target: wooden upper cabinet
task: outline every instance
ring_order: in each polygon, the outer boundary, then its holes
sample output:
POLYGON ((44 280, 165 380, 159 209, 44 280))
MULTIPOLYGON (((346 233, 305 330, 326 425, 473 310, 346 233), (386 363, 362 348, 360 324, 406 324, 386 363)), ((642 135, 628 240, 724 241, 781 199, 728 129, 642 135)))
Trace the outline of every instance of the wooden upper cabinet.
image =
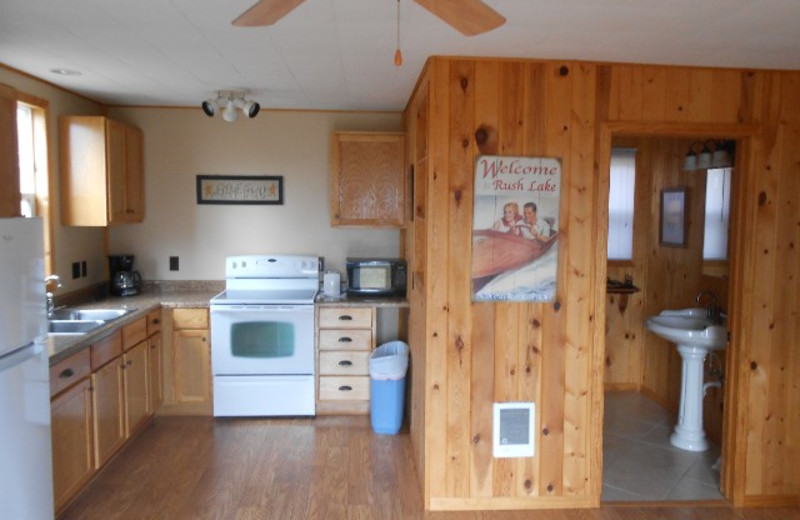
POLYGON ((330 188, 331 226, 353 226, 399 228, 404 227, 406 206, 405 151, 405 133, 396 133, 335 132, 332 136, 331 149, 331 183, 330 188))
POLYGON ((3 188, 0 192, 0 217, 14 217, 20 215, 20 199, 18 153, 16 118, 17 112, 17 104, 16 91, 11 87, 0 84, 0 184, 3 188))
POLYGON ((102 116, 66 116, 61 118, 62 224, 76 226, 105 226, 113 224, 143 222, 144 216, 143 136, 140 129, 102 116))

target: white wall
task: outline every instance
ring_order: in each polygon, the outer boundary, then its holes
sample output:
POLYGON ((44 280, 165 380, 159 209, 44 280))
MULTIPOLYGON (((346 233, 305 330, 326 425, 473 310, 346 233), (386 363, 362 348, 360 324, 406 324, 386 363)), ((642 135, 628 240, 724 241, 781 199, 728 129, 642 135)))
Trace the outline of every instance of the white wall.
POLYGON ((326 268, 343 271, 345 256, 369 255, 398 256, 400 243, 399 231, 331 228, 329 221, 329 155, 330 133, 335 130, 397 131, 402 129, 402 116, 398 113, 360 113, 262 110, 256 119, 227 123, 217 116, 211 120, 198 108, 112 108, 109 116, 140 127, 144 132, 146 214, 145 223, 112 227, 110 233, 110 254, 136 254, 136 266, 145 280, 220 280, 224 278, 224 259, 226 255, 267 253, 320 255, 326 257, 326 268), (197 205, 196 200, 196 178, 198 174, 255 175, 281 175, 284 179, 284 205, 197 205), (180 256, 180 271, 169 271, 169 256, 180 256))

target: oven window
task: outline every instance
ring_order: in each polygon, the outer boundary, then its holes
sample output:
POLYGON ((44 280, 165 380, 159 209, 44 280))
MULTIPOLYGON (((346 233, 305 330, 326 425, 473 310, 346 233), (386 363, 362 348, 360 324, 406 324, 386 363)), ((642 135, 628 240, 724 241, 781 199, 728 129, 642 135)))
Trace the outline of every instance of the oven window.
POLYGON ((295 335, 294 324, 289 322, 252 321, 254 322, 241 322, 232 324, 231 333, 232 354, 234 357, 255 358, 264 359, 290 357, 294 355, 295 347, 295 335))

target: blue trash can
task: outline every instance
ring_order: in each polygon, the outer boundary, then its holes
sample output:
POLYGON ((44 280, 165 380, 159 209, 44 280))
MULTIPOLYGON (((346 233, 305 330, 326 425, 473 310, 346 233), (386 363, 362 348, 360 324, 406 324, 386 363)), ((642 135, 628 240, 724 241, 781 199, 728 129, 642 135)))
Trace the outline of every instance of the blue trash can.
POLYGON ((369 362, 370 370, 370 406, 371 424, 374 432, 380 434, 397 434, 402 425, 404 407, 405 383, 409 354, 409 346, 401 341, 394 341, 384 344, 375 349, 371 354, 369 362))

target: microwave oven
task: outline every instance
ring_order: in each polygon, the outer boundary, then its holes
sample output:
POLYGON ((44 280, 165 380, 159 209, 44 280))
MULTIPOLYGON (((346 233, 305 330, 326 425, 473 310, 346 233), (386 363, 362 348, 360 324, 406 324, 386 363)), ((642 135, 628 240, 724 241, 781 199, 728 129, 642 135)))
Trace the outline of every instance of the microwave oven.
POLYGON ((346 258, 347 290, 348 295, 405 297, 406 293, 406 277, 407 265, 405 260, 394 258, 346 258))

